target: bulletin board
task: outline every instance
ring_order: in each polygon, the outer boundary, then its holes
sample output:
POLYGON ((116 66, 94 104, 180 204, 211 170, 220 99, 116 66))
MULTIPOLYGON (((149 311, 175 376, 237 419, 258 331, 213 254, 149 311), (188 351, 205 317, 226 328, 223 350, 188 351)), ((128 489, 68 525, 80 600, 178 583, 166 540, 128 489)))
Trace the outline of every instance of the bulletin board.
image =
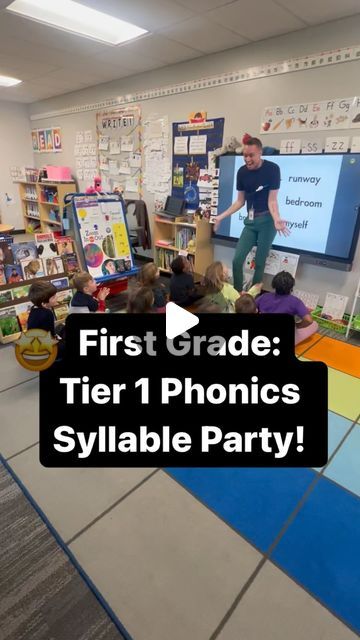
POLYGON ((224 125, 225 118, 218 118, 197 124, 186 122, 173 123, 172 174, 172 195, 185 200, 187 209, 194 210, 199 206, 199 192, 198 181, 200 174, 200 170, 209 168, 211 161, 209 157, 209 153, 222 146, 224 125))
POLYGON ((128 231, 123 200, 119 198, 101 198, 96 195, 77 194, 72 200, 78 246, 83 251, 83 261, 89 272, 97 282, 101 282, 135 274, 138 270, 135 266, 128 231))
POLYGON ((62 151, 61 131, 60 127, 52 127, 45 129, 33 129, 31 132, 33 152, 38 153, 46 153, 53 152, 57 153, 62 151))
POLYGON ((123 192, 126 198, 132 199, 137 198, 142 199, 142 145, 141 122, 141 109, 137 106, 117 108, 107 112, 99 112, 96 117, 97 127, 97 151, 99 171, 102 179, 103 190, 111 192, 117 187, 123 192))

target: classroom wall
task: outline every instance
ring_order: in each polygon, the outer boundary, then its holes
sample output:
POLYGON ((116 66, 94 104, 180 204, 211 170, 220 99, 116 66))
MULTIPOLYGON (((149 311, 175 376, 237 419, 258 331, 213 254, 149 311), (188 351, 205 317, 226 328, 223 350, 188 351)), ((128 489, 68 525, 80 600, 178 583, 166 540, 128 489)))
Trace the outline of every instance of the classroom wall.
MULTIPOLYGON (((143 118, 151 114, 168 115, 170 122, 186 119, 189 112, 195 110, 206 110, 209 118, 225 116, 225 138, 233 134, 240 138, 245 131, 258 135, 262 110, 265 106, 352 96, 358 94, 359 61, 255 80, 231 85, 145 101, 141 103, 143 118)), ((335 48, 358 44, 360 39, 360 15, 220 53, 207 56, 188 62, 170 66, 148 73, 94 87, 30 105, 29 114, 39 114, 75 105, 85 104, 120 95, 203 77, 222 72, 324 51, 335 48)), ((358 246, 353 271, 349 273, 303 264, 299 266, 297 277, 297 287, 320 293, 322 302, 326 291, 332 291, 353 296, 360 273, 360 246, 358 246)), ((75 166, 73 151, 76 131, 91 128, 95 131, 96 115, 94 111, 41 119, 33 122, 33 127, 52 126, 62 126, 63 154, 46 154, 46 162, 75 166)), ((215 243, 215 257, 231 264, 234 249, 215 243)), ((264 136, 264 144, 278 146, 284 134, 264 136)), ((151 211, 153 202, 153 197, 145 191, 144 196, 151 211)), ((315 134, 308 133, 306 137, 321 137, 325 140, 327 133, 323 131, 315 134)), ((44 162, 44 156, 36 155, 37 166, 44 162)), ((354 134, 343 129, 338 135, 354 134)), ((282 214, 286 219, 286 210, 282 214)))
POLYGON ((14 185, 10 173, 10 166, 33 166, 33 157, 30 130, 30 123, 28 109, 26 105, 8 102, 0 102, 0 218, 2 223, 14 225, 16 229, 24 229, 23 221, 17 185, 14 185), (13 204, 9 205, 6 204, 6 193, 12 197, 13 204))

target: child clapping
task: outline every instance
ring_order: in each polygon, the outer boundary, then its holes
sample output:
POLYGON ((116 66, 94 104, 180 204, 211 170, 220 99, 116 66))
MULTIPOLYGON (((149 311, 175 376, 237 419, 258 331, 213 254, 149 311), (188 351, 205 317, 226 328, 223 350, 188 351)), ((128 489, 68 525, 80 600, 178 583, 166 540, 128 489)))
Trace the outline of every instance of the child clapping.
POLYGON ((97 285, 93 277, 87 272, 83 272, 74 276, 73 281, 73 287, 77 290, 71 301, 71 307, 87 307, 90 312, 105 312, 105 298, 110 294, 110 289, 106 287, 101 288, 96 298, 94 295, 97 289, 97 285))

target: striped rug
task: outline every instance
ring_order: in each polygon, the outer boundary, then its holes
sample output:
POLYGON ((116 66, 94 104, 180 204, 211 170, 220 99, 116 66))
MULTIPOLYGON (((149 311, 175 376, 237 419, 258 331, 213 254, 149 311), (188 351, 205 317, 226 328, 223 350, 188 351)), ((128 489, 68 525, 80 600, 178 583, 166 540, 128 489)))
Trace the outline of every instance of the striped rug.
POLYGON ((68 556, 0 460, 0 640, 125 640, 129 638, 126 632, 122 633, 120 629, 121 625, 113 621, 68 556))

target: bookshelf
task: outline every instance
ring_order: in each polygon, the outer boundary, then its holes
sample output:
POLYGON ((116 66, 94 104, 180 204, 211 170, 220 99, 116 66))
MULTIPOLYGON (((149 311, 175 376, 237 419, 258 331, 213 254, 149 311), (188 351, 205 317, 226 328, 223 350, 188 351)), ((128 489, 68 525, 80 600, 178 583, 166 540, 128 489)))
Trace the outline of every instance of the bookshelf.
MULTIPOLYGON (((0 302, 0 317, 1 315, 1 311, 10 308, 15 308, 18 325, 20 322, 20 328, 23 330, 20 320, 20 315, 24 313, 24 307, 30 307, 31 303, 28 296, 24 296, 17 299, 12 299, 5 302, 0 302)), ((25 286, 29 286, 36 281, 43 281, 69 279, 69 275, 64 272, 51 277, 47 276, 11 284, 1 285, 0 288, 0 297, 4 290, 13 292, 15 289, 19 289, 25 286)), ((21 335, 21 331, 7 335, 3 335, 0 328, 0 344, 6 344, 17 340, 21 335)), ((65 303, 60 303, 54 308, 55 316, 55 322, 59 321, 56 315, 57 309, 65 305, 65 303)), ((71 285, 69 284, 65 287, 58 290, 60 291, 66 291, 71 289, 71 285)))
POLYGON ((48 181, 44 182, 20 181, 18 183, 24 223, 24 228, 27 233, 52 232, 60 229, 61 225, 62 211, 64 198, 67 193, 72 193, 76 191, 75 182, 52 182, 48 181))
POLYGON ((170 262, 182 251, 186 251, 189 241, 194 240, 196 245, 187 251, 187 258, 191 261, 193 272, 203 275, 206 269, 213 261, 213 246, 211 241, 212 233, 212 225, 206 220, 200 219, 193 223, 188 223, 186 218, 175 218, 173 221, 155 214, 153 230, 154 248, 154 260, 161 272, 170 273, 170 262))
POLYGON ((29 289, 33 283, 41 281, 50 281, 57 287, 57 303, 54 309, 55 323, 63 321, 67 315, 72 294, 72 284, 71 279, 75 272, 81 270, 75 242, 71 236, 55 236, 51 233, 47 233, 48 238, 39 235, 35 236, 35 241, 15 243, 10 236, 0 241, 0 343, 5 344, 17 340, 26 329, 27 319, 32 305, 29 296, 29 289), (30 257, 21 259, 21 255, 27 251, 30 257), (31 266, 31 270, 26 269, 31 266))

